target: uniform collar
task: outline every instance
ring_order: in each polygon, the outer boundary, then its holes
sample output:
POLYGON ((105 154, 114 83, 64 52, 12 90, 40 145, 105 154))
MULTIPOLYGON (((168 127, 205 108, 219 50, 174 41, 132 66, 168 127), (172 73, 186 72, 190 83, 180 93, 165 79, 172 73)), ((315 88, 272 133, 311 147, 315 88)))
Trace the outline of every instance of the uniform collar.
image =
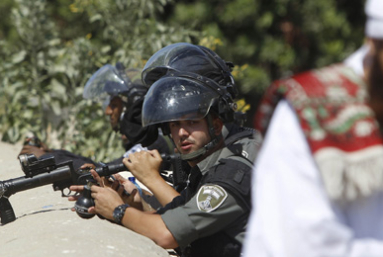
POLYGON ((200 170, 202 174, 202 175, 206 174, 206 173, 209 169, 211 167, 217 163, 220 158, 221 154, 221 153, 223 149, 220 149, 211 154, 206 158, 197 164, 197 165, 200 170))

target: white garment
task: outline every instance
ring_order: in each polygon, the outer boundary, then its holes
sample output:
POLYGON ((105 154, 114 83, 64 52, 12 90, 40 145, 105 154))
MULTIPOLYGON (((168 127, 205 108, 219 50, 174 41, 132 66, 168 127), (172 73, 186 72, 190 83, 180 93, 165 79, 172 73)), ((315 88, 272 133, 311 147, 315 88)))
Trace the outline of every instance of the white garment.
POLYGON ((364 76, 364 72, 363 61, 365 57, 369 51, 369 46, 368 44, 364 44, 356 51, 347 58, 343 62, 345 66, 352 68, 356 74, 362 77, 364 76))
POLYGON ((383 256, 383 193, 379 193, 361 201, 356 201, 344 206, 338 206, 330 202, 326 194, 319 171, 315 163, 294 111, 287 101, 282 100, 276 108, 259 155, 254 168, 252 202, 253 210, 250 217, 247 235, 244 246, 244 257, 272 256, 309 257, 320 256, 327 257, 350 256, 383 256))
POLYGON ((367 0, 365 7, 365 11, 367 18, 365 32, 366 36, 371 38, 382 39, 383 37, 383 0, 367 0))

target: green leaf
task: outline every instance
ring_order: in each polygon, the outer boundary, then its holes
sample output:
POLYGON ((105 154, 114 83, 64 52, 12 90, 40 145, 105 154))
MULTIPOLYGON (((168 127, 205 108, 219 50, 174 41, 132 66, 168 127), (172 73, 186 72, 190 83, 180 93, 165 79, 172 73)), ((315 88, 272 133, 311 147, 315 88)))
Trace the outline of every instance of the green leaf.
POLYGON ((56 79, 52 79, 51 84, 52 93, 53 93, 57 96, 63 97, 67 98, 66 97, 67 90, 65 86, 56 79))
POLYGON ((50 103, 50 107, 51 107, 55 115, 57 115, 57 116, 61 114, 61 109, 60 105, 58 101, 54 101, 50 103))
POLYGON ((25 50, 22 50, 17 53, 13 55, 12 62, 13 64, 17 64, 23 61, 24 61, 25 58, 27 53, 25 50))
POLYGON ((91 17, 90 17, 89 21, 92 23, 94 23, 94 22, 102 20, 102 18, 101 14, 97 13, 99 14, 96 14, 91 17))

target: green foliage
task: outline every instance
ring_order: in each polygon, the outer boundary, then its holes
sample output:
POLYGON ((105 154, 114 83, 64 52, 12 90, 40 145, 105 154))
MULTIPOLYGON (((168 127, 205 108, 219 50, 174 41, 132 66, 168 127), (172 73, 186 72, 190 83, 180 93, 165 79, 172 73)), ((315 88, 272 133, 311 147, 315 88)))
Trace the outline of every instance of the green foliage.
POLYGON ((1 41, 0 60, 1 83, 0 90, 0 133, 2 141, 15 142, 23 139, 27 132, 34 132, 52 148, 63 148, 99 161, 107 161, 120 156, 123 151, 119 137, 116 133, 112 132, 109 124, 99 104, 89 102, 82 100, 82 91, 87 80, 98 68, 107 63, 121 62, 127 67, 143 67, 145 60, 162 47, 170 43, 181 41, 190 41, 190 37, 196 33, 181 27, 170 27, 158 21, 157 16, 170 1, 144 0, 131 1, 113 0, 72 1, 68 0, 53 1, 37 0, 17 0, 14 5, 0 6, 6 8, 12 8, 9 25, 3 31, 16 30, 17 38, 11 37, 1 41))
POLYGON ((143 67, 147 59, 156 51, 169 44, 182 41, 205 45, 218 52, 221 57, 237 65, 233 72, 243 97, 251 106, 250 117, 254 112, 260 96, 271 81, 295 73, 341 61, 362 44, 364 23, 363 1, 352 0, 216 0, 48 0, 2 0, 0 5, 0 135, 2 140, 12 142, 20 141, 28 131, 34 132, 52 147, 65 149, 93 158, 98 161, 107 161, 122 154, 119 136, 113 132, 99 105, 82 99, 82 90, 87 80, 98 68, 107 63, 115 64, 118 60, 128 67, 143 67))
MULTIPOLYGON (((213 0, 209 1, 197 0, 181 0, 167 13, 167 19, 169 23, 188 25, 193 29, 202 31, 205 37, 219 38, 221 43, 217 46, 216 50, 220 56, 240 66, 247 64, 247 69, 243 71, 244 76, 235 78, 240 87, 240 91, 252 106, 252 113, 254 113, 259 98, 271 81, 303 71, 341 61, 363 44, 364 12, 364 1, 350 0, 256 0, 213 0)), ((252 125, 250 119, 248 125, 252 125)))

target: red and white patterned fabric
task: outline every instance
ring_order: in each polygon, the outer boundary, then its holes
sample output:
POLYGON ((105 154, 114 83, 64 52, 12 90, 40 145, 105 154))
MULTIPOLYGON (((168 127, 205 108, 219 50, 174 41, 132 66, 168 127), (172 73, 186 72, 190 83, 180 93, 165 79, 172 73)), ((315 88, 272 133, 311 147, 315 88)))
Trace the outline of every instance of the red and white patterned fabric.
POLYGON ((352 69, 342 64, 336 64, 324 68, 302 73, 286 79, 274 82, 268 89, 255 116, 254 122, 255 128, 265 134, 273 112, 280 99, 286 99, 294 108, 305 136, 322 175, 327 192, 332 200, 351 200, 359 197, 366 196, 383 187, 383 146, 378 124, 371 109, 366 103, 367 97, 366 84, 352 69))

